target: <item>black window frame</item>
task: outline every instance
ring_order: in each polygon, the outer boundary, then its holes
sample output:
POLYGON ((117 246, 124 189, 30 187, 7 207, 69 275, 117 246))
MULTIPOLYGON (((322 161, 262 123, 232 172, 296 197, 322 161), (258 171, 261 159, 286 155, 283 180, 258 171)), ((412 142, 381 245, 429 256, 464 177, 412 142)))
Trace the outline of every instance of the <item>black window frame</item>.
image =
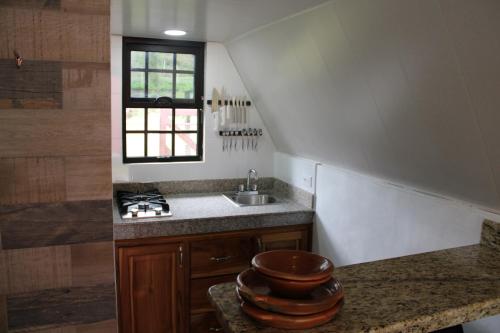
MULTIPOLYGON (((203 108, 204 74, 205 42, 201 42, 174 40, 154 39, 130 37, 123 37, 122 76, 122 148, 123 164, 139 163, 203 161, 203 108), (131 65, 131 51, 138 51, 195 54, 194 83, 194 100, 178 99, 172 99, 170 103, 155 103, 156 98, 141 98, 131 97, 130 81, 131 65), (167 157, 128 157, 126 154, 126 133, 144 133, 144 149, 145 155, 147 155, 147 143, 148 133, 167 133, 172 135, 172 148, 173 156, 167 157), (168 131, 148 131, 146 126, 148 121, 148 108, 171 108, 173 113, 172 116, 172 130, 168 131), (197 133, 197 154, 192 156, 175 156, 175 133, 197 133), (197 109, 198 123, 196 131, 190 130, 175 130, 175 110, 183 108, 197 109), (143 131, 127 131, 126 126, 126 108, 144 108, 145 127, 143 131)), ((173 89, 175 89, 175 72, 183 73, 176 70, 174 60, 174 67, 172 71, 164 71, 173 73, 173 89)))

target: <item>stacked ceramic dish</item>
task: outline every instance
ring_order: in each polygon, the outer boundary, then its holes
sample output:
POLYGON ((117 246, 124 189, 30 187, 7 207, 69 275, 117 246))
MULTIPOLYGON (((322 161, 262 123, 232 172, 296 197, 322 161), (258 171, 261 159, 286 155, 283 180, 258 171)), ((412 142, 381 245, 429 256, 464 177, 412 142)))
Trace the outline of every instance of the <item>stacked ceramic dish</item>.
POLYGON ((339 281, 332 276, 334 267, 331 261, 321 256, 304 251, 282 250, 261 253, 255 256, 252 261, 252 267, 244 271, 238 275, 236 292, 240 302, 242 311, 260 323, 269 326, 286 329, 306 329, 321 325, 331 320, 339 311, 343 303, 343 289, 339 281))

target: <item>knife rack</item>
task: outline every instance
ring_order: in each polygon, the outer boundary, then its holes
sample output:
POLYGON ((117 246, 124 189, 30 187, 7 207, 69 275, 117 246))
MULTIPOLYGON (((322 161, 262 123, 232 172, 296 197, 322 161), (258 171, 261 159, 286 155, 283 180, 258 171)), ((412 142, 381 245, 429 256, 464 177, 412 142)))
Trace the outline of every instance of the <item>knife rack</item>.
MULTIPOLYGON (((225 105, 233 106, 232 100, 225 100, 224 102, 224 106, 225 105)), ((207 105, 212 105, 212 100, 207 100, 207 105)), ((250 106, 252 105, 250 101, 246 101, 246 106, 250 106)), ((221 100, 219 100, 218 103, 219 106, 221 106, 223 105, 221 100)))
POLYGON ((244 137, 248 136, 252 137, 253 136, 261 136, 264 134, 263 133, 262 129, 257 129, 257 134, 249 133, 244 134, 242 130, 223 130, 219 131, 219 135, 222 136, 242 137, 243 135, 244 137))

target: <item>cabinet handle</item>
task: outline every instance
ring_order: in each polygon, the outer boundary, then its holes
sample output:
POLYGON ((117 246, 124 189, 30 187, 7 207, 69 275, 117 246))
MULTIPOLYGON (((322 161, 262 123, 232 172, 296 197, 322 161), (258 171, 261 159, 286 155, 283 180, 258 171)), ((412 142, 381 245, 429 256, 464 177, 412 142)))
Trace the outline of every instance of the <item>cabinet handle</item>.
POLYGON ((257 237, 257 245, 258 251, 259 253, 263 251, 263 245, 261 237, 257 237))
POLYGON ((224 262, 228 260, 233 258, 233 256, 225 256, 221 257, 211 257, 210 260, 213 261, 218 262, 216 263, 224 262))
POLYGON ((220 332, 224 330, 221 328, 216 328, 210 327, 209 330, 211 332, 220 332))
POLYGON ((183 248, 181 244, 178 249, 179 255, 179 266, 182 267, 183 265, 183 248))

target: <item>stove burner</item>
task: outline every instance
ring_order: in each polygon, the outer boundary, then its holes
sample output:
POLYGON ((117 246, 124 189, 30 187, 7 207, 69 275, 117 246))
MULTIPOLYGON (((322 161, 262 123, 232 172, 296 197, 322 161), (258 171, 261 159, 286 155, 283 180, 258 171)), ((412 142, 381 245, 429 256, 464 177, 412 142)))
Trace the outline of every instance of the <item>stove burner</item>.
POLYGON ((137 193, 125 191, 117 191, 118 208, 123 218, 151 217, 166 216, 171 216, 170 208, 163 195, 158 191, 157 189, 141 193, 137 193))

